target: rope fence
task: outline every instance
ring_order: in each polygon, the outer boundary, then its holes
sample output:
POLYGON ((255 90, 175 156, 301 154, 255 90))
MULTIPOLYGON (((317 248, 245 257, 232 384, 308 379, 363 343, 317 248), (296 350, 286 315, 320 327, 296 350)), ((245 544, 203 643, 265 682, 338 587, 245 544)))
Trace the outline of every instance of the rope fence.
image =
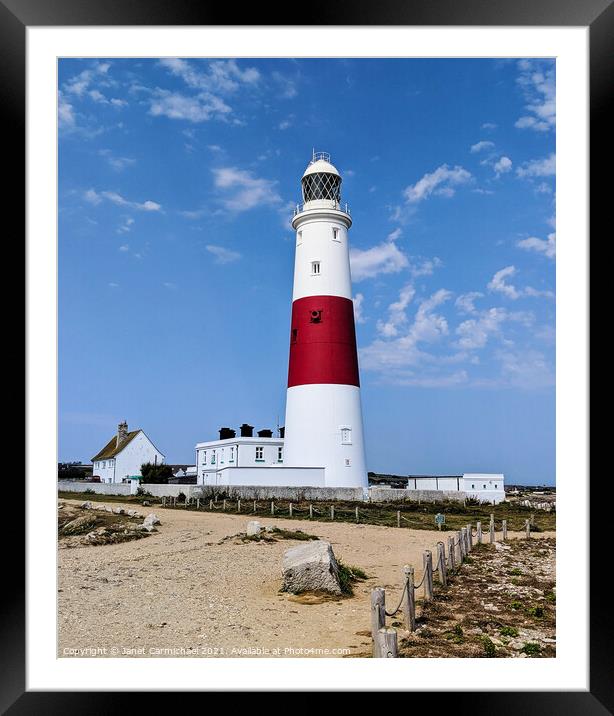
MULTIPOLYGON (((386 627, 386 617, 393 617, 402 611, 406 631, 413 632, 416 628, 416 611, 415 594, 420 588, 424 587, 424 603, 434 599, 433 580, 434 572, 437 572, 440 587, 447 588, 450 574, 457 574, 473 548, 473 539, 475 535, 478 544, 482 543, 482 523, 477 521, 475 533, 471 524, 466 525, 453 536, 448 537, 447 552, 445 543, 441 540, 437 544, 437 559, 434 567, 432 553, 429 549, 423 551, 423 571, 421 580, 416 584, 414 567, 406 564, 403 569, 403 588, 398 606, 392 611, 386 611, 386 595, 383 587, 375 587, 371 592, 372 653, 374 658, 398 658, 398 630, 386 627)), ((491 515, 489 526, 489 543, 495 543, 495 526, 494 515, 491 515)), ((501 532, 503 541, 507 541, 507 521, 502 519, 501 532)), ((525 538, 530 539, 531 519, 526 519, 525 524, 525 538)))

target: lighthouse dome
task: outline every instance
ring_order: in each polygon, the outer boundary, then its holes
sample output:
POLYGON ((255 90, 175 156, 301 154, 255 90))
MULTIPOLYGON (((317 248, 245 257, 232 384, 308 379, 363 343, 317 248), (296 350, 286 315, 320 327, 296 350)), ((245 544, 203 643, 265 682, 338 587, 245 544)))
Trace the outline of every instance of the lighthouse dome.
POLYGON ((314 153, 312 159, 305 171, 301 180, 303 199, 306 202, 317 200, 331 200, 336 202, 340 202, 340 195, 341 177, 337 169, 330 161, 330 155, 324 152, 314 153))

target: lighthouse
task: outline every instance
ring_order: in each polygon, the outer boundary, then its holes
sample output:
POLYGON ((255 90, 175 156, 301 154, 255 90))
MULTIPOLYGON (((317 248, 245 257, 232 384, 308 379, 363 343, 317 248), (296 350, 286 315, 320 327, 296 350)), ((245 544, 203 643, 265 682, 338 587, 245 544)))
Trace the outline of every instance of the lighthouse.
POLYGON ((301 179, 303 204, 296 208, 292 222, 296 240, 284 449, 284 464, 289 465, 325 468, 325 487, 368 487, 364 444, 359 374, 351 284, 348 231, 352 223, 348 207, 341 204, 341 177, 327 153, 314 153, 301 179))

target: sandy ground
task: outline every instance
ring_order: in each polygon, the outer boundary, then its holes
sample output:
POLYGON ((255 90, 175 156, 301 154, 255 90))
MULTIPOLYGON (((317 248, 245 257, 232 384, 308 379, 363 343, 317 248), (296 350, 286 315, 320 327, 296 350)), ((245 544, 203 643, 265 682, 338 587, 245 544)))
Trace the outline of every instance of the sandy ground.
POLYGON ((120 544, 59 549, 58 559, 59 656, 133 656, 140 657, 163 656, 267 656, 338 656, 364 653, 370 642, 370 590, 377 585, 386 588, 387 603, 397 605, 401 592, 403 564, 413 564, 420 580, 423 549, 434 549, 442 533, 343 523, 337 524, 259 517, 260 523, 301 530, 330 541, 336 554, 344 563, 361 567, 372 578, 356 585, 353 598, 304 605, 290 595, 280 593, 282 554, 299 542, 291 541, 216 544, 221 538, 244 531, 250 516, 156 508, 137 508, 144 515, 153 510, 163 522, 158 532, 144 539, 120 544))

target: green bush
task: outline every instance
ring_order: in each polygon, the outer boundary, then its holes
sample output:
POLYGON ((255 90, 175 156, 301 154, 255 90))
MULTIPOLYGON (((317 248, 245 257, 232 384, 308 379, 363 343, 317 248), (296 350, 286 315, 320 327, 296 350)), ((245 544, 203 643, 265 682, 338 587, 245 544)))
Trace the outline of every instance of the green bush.
POLYGON ((482 641, 484 653, 486 657, 491 658, 495 657, 496 653, 496 649, 495 645, 489 637, 482 637, 482 641))
POLYGON ((519 630, 514 627, 508 626, 504 626, 500 631, 501 636, 510 637, 517 637, 519 633, 518 631, 519 630))
POLYGON ((533 656, 538 654, 541 652, 541 648, 539 644, 530 642, 525 644, 520 651, 528 656, 533 656))

